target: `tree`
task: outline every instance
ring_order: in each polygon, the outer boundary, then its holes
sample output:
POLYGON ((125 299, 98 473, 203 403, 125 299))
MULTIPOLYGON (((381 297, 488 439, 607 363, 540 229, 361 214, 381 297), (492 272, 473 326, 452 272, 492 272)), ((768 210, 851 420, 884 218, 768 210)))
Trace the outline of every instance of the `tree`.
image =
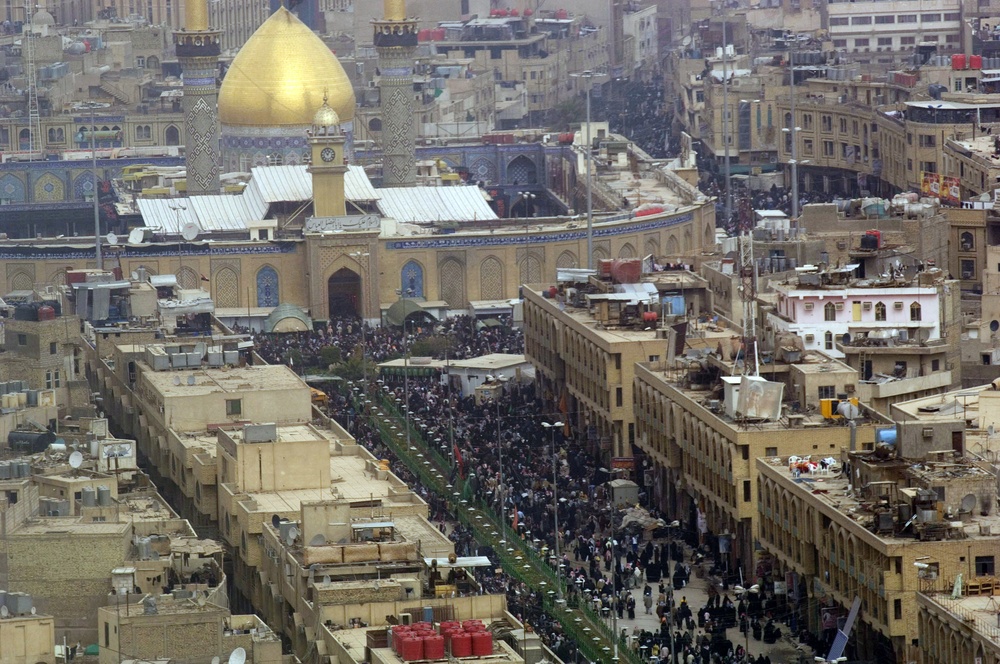
POLYGON ((552 120, 550 124, 556 131, 568 131, 571 125, 585 122, 586 118, 586 108, 585 101, 581 96, 576 96, 559 103, 551 111, 552 120))

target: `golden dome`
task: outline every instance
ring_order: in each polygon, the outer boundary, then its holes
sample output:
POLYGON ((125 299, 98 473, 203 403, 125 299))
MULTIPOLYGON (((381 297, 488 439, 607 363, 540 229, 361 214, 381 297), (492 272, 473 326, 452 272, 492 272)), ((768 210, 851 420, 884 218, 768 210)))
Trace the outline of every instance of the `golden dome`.
POLYGON ((312 122, 313 126, 318 127, 332 127, 339 126, 341 122, 339 115, 334 109, 329 106, 327 96, 324 97, 322 106, 317 110, 312 122))
POLYGON ((302 21, 282 6, 263 23, 243 46, 233 61, 223 81, 218 98, 220 124, 254 127, 305 126, 310 125, 328 90, 330 105, 342 122, 353 121, 356 103, 352 85, 343 68, 332 52, 302 21))

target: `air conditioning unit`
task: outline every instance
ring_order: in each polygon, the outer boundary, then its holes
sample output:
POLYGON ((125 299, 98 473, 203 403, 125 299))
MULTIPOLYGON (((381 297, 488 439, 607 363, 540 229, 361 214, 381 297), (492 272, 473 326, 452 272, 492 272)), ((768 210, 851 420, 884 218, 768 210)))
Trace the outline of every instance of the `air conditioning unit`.
POLYGON ((894 302, 893 306, 894 310, 902 310, 903 308, 903 303, 898 301, 894 302))
POLYGON ((838 311, 842 311, 844 308, 844 303, 840 302, 836 303, 835 304, 835 310, 838 311))
POLYGON ((872 302, 864 302, 862 305, 863 310, 867 311, 872 309, 872 302))
POLYGON ((924 427, 922 430, 922 438, 927 439, 933 438, 933 427, 924 427))
POLYGON ((805 341, 808 343, 812 343, 816 337, 812 334, 808 334, 806 335, 805 336, 805 341))
POLYGON ((804 309, 807 311, 812 311, 814 308, 814 303, 810 302, 808 302, 804 304, 804 309))
POLYGON ((401 613, 399 616, 399 624, 404 625, 412 625, 413 621, 412 613, 401 613))

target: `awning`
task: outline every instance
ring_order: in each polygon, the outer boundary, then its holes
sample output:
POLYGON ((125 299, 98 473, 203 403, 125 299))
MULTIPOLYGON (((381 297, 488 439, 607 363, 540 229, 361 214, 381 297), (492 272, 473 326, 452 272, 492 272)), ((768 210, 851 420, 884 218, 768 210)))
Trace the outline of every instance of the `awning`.
POLYGON ((386 313, 386 320, 389 325, 396 326, 402 326, 407 318, 416 313, 422 313, 430 316, 431 314, 422 308, 419 302, 410 298, 402 298, 390 306, 386 313))
POLYGON ((454 563, 450 562, 448 558, 424 558, 425 565, 429 567, 436 563, 438 568, 458 568, 481 567, 492 567, 493 565, 487 556, 471 556, 469 557, 458 557, 454 563))

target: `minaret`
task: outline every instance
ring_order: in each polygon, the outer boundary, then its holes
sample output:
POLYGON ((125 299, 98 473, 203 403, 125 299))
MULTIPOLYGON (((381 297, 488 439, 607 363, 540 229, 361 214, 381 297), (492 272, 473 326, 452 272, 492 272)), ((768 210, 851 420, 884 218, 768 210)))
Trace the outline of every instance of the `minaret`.
POLYGON ((384 0, 384 19, 373 19, 374 33, 373 41, 377 52, 380 75, 380 106, 382 125, 383 187, 400 187, 413 186, 416 181, 416 172, 413 76, 413 59, 417 44, 417 20, 406 15, 405 0, 384 0))
POLYGON ((219 126, 217 112, 217 81, 221 31, 209 27, 207 0, 186 0, 185 27, 173 34, 176 52, 183 74, 183 108, 186 133, 185 162, 187 175, 186 182, 188 195, 218 194, 220 189, 220 167, 219 126))
POLYGON ((344 152, 346 137, 341 129, 339 115, 328 104, 325 94, 323 104, 316 112, 308 139, 311 146, 311 160, 308 170, 312 177, 314 208, 314 215, 316 218, 346 216, 345 190, 345 177, 348 169, 344 152))

